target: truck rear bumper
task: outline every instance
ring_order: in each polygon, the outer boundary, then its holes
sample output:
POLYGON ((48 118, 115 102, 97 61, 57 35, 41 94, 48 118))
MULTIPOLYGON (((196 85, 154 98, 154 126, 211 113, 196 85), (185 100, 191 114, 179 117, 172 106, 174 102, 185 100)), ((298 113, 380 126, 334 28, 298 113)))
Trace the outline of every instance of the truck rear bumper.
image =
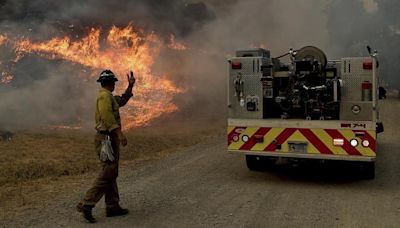
POLYGON ((372 161, 376 159, 377 141, 377 134, 375 128, 368 128, 376 125, 372 122, 366 122, 350 123, 338 121, 291 121, 265 120, 267 121, 251 122, 241 125, 228 125, 227 134, 227 149, 231 152, 236 152, 253 155, 283 157, 338 160, 361 161, 372 161), (282 126, 274 125, 284 123, 282 126), (260 127, 261 124, 266 124, 260 127))
POLYGON ((332 160, 353 161, 375 162, 376 157, 358 156, 354 156, 344 155, 346 156, 338 155, 316 154, 298 153, 276 152, 263 152, 239 150, 230 150, 227 152, 234 154, 256 155, 257 156, 278 157, 290 158, 305 159, 311 159, 328 160, 332 160))

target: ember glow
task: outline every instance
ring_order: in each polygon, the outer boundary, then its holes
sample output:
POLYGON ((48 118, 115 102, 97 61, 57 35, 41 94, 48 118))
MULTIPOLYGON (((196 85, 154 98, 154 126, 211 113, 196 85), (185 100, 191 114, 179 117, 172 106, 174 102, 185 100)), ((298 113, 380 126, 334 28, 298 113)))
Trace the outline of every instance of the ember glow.
POLYGON ((14 77, 13 75, 8 72, 3 72, 1 73, 0 84, 10 84, 12 81, 14 77))
MULTIPOLYGON (((165 46, 175 50, 184 50, 184 45, 175 42, 175 38, 166 45, 158 36, 153 33, 146 33, 141 30, 136 30, 132 24, 130 24, 124 28, 112 27, 102 39, 102 30, 97 28, 92 28, 89 32, 87 36, 79 40, 74 40, 68 36, 62 38, 58 37, 42 42, 36 42, 29 39, 18 39, 12 40, 3 35, 0 36, 0 45, 7 43, 12 44, 16 53, 16 59, 13 61, 17 62, 28 54, 34 54, 49 59, 59 59, 78 64, 88 68, 90 73, 90 77, 94 80, 98 77, 99 72, 104 69, 110 69, 119 76, 119 81, 117 85, 117 93, 122 93, 127 86, 126 73, 133 70, 137 79, 136 87, 134 89, 134 97, 123 110, 123 124, 125 128, 129 128, 146 125, 152 120, 166 113, 170 113, 176 111, 177 107, 172 101, 175 95, 185 91, 175 86, 171 81, 167 79, 169 75, 154 75, 152 71, 152 67, 160 53, 161 48, 165 46)), ((3 72, 0 83, 10 83, 13 77, 9 72, 3 72)))
POLYGON ((2 45, 7 41, 7 37, 3 35, 0 35, 0 45, 2 45))

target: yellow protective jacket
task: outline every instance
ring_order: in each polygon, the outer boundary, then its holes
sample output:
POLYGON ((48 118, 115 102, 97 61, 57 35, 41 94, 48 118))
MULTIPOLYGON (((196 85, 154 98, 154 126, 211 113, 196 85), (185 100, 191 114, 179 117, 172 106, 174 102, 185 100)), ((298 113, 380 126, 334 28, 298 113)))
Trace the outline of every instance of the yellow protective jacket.
POLYGON ((110 132, 118 128, 121 128, 121 120, 119 110, 119 108, 125 105, 129 100, 132 96, 131 92, 127 90, 123 95, 119 96, 113 96, 111 92, 106 89, 102 88, 99 91, 97 100, 96 105, 95 119, 96 125, 95 127, 97 131, 106 132, 110 132))

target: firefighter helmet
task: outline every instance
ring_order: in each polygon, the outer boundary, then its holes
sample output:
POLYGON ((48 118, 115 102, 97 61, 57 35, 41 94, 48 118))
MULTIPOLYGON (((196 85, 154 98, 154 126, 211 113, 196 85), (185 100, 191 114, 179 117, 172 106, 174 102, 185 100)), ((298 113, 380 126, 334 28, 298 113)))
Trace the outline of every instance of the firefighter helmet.
POLYGON ((114 82, 118 81, 118 80, 115 75, 111 70, 105 70, 101 72, 99 78, 98 77, 97 82, 106 82, 104 81, 114 82))

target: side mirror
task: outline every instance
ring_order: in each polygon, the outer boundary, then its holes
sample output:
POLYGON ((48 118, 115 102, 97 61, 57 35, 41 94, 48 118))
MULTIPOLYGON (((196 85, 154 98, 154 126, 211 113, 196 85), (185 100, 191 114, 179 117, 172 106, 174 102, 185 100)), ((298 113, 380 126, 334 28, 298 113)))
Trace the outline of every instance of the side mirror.
POLYGON ((368 54, 369 52, 370 56, 372 51, 370 46, 368 44, 367 48, 368 54))
POLYGON ((379 99, 386 99, 386 94, 387 92, 385 88, 381 86, 380 85, 378 93, 379 97, 379 99))

